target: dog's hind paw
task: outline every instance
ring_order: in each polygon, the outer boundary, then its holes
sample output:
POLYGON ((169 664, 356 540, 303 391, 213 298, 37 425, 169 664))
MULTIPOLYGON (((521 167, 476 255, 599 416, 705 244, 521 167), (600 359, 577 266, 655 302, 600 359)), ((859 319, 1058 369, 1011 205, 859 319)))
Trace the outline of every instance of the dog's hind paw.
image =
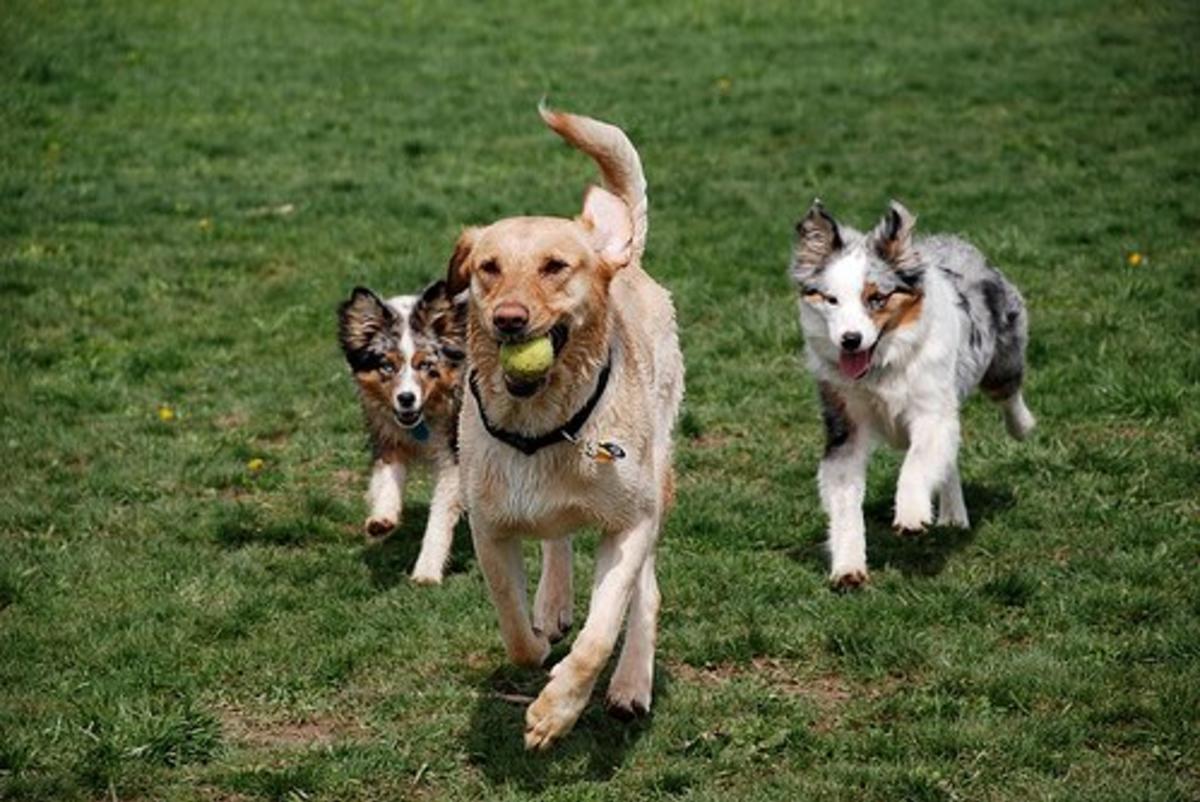
POLYGON ((953 527, 965 529, 970 529, 970 524, 969 519, 965 510, 951 510, 944 512, 939 511, 937 526, 953 527))
POLYGON ((555 613, 545 614, 546 620, 542 620, 542 616, 536 616, 533 628, 535 632, 544 635, 551 644, 558 643, 568 634, 573 625, 573 612, 568 608, 555 613))
POLYGON ((373 517, 367 519, 364 526, 365 532, 369 537, 378 539, 386 536, 392 532, 398 523, 392 518, 383 516, 373 517))
POLYGON ((618 689, 610 687, 606 699, 606 710, 609 715, 621 721, 628 721, 648 715, 650 710, 651 696, 648 691, 643 693, 626 689, 618 689))

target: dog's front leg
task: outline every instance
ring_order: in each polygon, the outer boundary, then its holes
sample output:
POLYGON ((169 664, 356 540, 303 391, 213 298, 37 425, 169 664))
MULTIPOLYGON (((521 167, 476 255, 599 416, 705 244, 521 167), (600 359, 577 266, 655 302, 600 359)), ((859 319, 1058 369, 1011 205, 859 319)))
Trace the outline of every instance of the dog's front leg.
POLYGON ((402 508, 402 497, 407 475, 407 466, 402 462, 391 462, 378 458, 373 465, 367 496, 370 513, 364 527, 368 535, 379 538, 391 532, 399 524, 402 508))
POLYGON ((413 581, 419 584, 440 584, 451 549, 455 526, 461 514, 462 506, 458 465, 452 463, 438 467, 435 487, 421 549, 412 574, 413 581))
POLYGON ((866 484, 867 466, 870 454, 870 437, 864 427, 847 425, 848 435, 843 439, 831 439, 819 467, 818 481, 822 505, 829 519, 828 544, 831 560, 830 582, 836 588, 842 589, 858 587, 866 582, 868 577, 863 506, 866 484))
POLYGON ((966 529, 970 527, 969 518, 965 504, 959 471, 955 460, 951 465, 939 492, 938 513, 937 524, 945 526, 953 526, 966 529))
POLYGON ((534 630, 546 635, 551 643, 556 643, 570 630, 573 620, 573 570, 571 537, 542 541, 542 571, 534 601, 534 630))
POLYGON ((932 495, 947 480, 955 466, 959 441, 959 422, 955 409, 916 417, 909 426, 909 447, 901 469, 896 494, 894 528, 901 532, 921 532, 932 520, 932 495))
POLYGON ((501 634, 508 656, 515 664, 526 667, 539 667, 549 654, 550 646, 546 636, 533 632, 528 615, 526 581, 521 552, 521 540, 514 536, 500 536, 480 518, 471 520, 471 531, 477 559, 498 615, 501 634))
POLYGON ((657 519, 651 515, 628 530, 602 538, 596 557, 594 585, 587 619, 569 654, 551 670, 551 680, 527 710, 525 738, 526 748, 545 749, 571 729, 587 702, 598 676, 612 653, 636 582, 657 538, 657 519))

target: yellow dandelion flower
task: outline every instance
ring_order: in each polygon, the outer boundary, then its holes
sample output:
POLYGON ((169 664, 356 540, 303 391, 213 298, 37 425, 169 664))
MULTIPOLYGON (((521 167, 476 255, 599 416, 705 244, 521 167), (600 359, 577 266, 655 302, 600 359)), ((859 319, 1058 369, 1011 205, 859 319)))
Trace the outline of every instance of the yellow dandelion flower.
POLYGON ((176 417, 176 412, 169 406, 164 404, 159 407, 157 411, 159 419, 164 422, 172 422, 176 417))
POLYGON ((262 470, 265 465, 265 461, 261 458, 256 457, 249 460, 246 466, 249 471, 253 473, 256 473, 262 470))
POLYGON ((198 226, 201 231, 207 231, 211 230, 213 226, 213 222, 211 218, 206 217, 198 220, 198 226))
POLYGON ((1128 254, 1127 259, 1128 266, 1135 267, 1141 265, 1144 260, 1143 254, 1135 251, 1128 254))

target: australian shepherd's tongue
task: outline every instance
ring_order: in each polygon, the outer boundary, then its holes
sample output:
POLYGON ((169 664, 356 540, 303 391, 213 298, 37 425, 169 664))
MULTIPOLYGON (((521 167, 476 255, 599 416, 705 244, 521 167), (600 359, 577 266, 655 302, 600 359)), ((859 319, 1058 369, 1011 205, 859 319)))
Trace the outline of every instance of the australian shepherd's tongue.
POLYGON ((857 380, 861 378, 869 371, 872 353, 870 349, 853 352, 840 351, 839 359, 839 369, 843 376, 851 380, 857 380))

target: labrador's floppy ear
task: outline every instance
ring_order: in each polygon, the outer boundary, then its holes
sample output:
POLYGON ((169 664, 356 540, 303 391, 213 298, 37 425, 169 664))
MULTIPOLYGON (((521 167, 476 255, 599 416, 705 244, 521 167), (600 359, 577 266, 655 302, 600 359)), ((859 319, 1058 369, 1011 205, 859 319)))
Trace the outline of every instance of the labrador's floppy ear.
POLYGON ((457 241, 447 269, 446 286, 448 295, 453 296, 467 289, 470 283, 470 273, 468 265, 471 253, 479 237, 480 229, 476 227, 468 227, 463 230, 457 241))
POLYGON ((624 267, 630 262, 633 231, 631 213, 626 203, 613 193, 601 187, 592 185, 585 193, 580 221, 592 234, 593 246, 605 263, 614 268, 624 267))
POLYGON ((845 246, 839 224, 825 209, 820 199, 815 199, 806 215, 795 225, 796 235, 792 271, 794 276, 798 278, 811 273, 824 264, 827 259, 845 246))

